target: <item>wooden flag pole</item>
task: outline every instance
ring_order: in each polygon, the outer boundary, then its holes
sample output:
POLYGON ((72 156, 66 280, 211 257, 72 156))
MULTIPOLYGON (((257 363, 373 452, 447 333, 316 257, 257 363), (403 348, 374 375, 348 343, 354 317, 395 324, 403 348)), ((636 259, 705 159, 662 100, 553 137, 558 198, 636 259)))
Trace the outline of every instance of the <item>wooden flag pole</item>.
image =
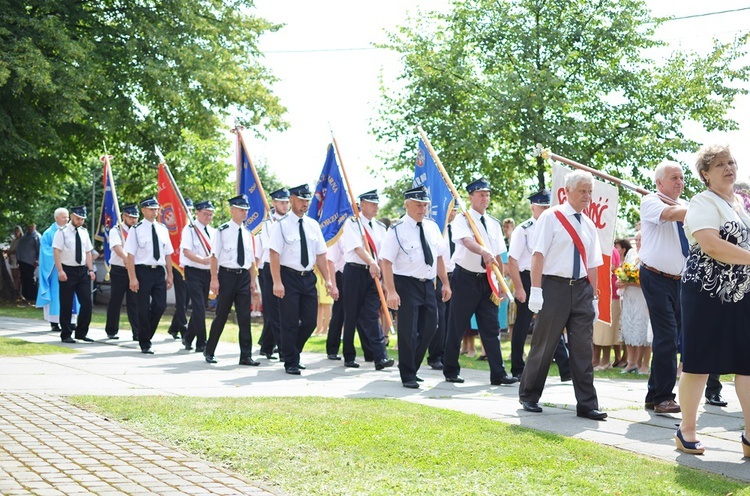
MULTIPOLYGON (((443 165, 421 126, 416 127, 429 152, 435 162, 442 177, 455 199, 461 198, 446 171, 443 165)), ((478 244, 486 249, 486 246, 481 236, 473 219, 469 214, 463 202, 459 202, 462 215, 466 218, 478 244)), ((510 301, 514 298, 502 275, 497 264, 492 264, 492 270, 496 277, 503 291, 507 296, 510 301)))
MULTIPOLYGON (((350 186, 344 165, 337 143, 336 139, 331 129, 331 134, 334 147, 345 183, 348 197, 352 206, 353 214, 356 218, 362 234, 362 241, 366 251, 377 262, 373 254, 370 246, 366 239, 364 228, 360 218, 359 211, 350 186)), ((383 313, 386 321, 386 325, 390 334, 395 332, 389 309, 386 300, 379 278, 373 278, 380 300, 383 313)))

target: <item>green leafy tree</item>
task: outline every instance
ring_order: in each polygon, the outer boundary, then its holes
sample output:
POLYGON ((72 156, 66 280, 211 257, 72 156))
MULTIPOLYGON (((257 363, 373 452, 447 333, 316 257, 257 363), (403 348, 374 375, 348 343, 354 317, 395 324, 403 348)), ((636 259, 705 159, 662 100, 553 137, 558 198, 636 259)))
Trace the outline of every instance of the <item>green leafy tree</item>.
MULTIPOLYGON (((516 203, 531 190, 546 186, 547 164, 533 156, 534 145, 539 142, 556 153, 647 187, 653 186, 644 173, 663 159, 673 159, 679 152, 694 151, 699 145, 683 133, 684 122, 695 121, 708 130, 732 130, 738 125, 725 115, 737 95, 747 93, 742 84, 748 77, 748 68, 737 63, 746 52, 746 36, 725 44, 717 43, 706 57, 676 51, 658 65, 648 54, 662 45, 654 37, 654 30, 663 20, 653 19, 643 0, 576 0, 566 1, 520 0, 456 0, 450 12, 423 14, 391 34, 387 46, 401 54, 404 66, 400 88, 383 88, 383 99, 374 133, 380 140, 407 143, 396 161, 407 176, 413 165, 417 138, 414 126, 422 124, 457 186, 481 174, 489 178, 503 202, 516 203)), ((624 191, 624 199, 634 201, 634 195, 624 191)))
POLYGON ((261 34, 281 28, 252 14, 253 0, 154 0, 82 2, 74 0, 31 0, 24 2, 0 0, 0 192, 0 223, 6 225, 20 217, 49 218, 48 203, 67 205, 79 202, 76 186, 90 192, 92 176, 105 145, 111 155, 120 197, 133 201, 155 190, 155 144, 162 148, 191 195, 218 198, 228 189, 225 179, 233 167, 224 160, 231 153, 231 141, 225 137, 225 124, 232 114, 260 135, 264 130, 285 129, 284 109, 269 88, 276 78, 262 65, 257 43, 261 34))

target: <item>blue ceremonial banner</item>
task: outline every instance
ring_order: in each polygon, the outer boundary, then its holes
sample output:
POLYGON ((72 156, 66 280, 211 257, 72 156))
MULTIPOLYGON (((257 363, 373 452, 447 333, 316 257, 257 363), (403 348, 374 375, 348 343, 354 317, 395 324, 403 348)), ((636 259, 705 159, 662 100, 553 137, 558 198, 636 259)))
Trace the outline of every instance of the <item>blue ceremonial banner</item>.
POLYGON ((259 182, 253 163, 245 147, 244 142, 238 130, 238 163, 237 167, 238 181, 238 194, 246 194, 250 206, 245 223, 246 227, 255 235, 260 230, 262 222, 265 220, 267 213, 263 189, 259 182))
POLYGON ((354 214, 346 192, 333 145, 329 143, 326 159, 307 214, 319 223, 325 239, 328 246, 332 246, 337 240, 348 217, 354 214))
POLYGON ((413 183, 413 187, 424 186, 427 190, 431 200, 431 205, 428 216, 437 223, 441 231, 444 232, 447 225, 448 216, 453 206, 454 199, 437 166, 434 160, 430 154, 424 142, 420 138, 413 183))
POLYGON ((104 162, 103 171, 104 194, 99 218, 99 222, 95 237, 99 241, 103 242, 103 260, 108 272, 109 270, 111 253, 109 242, 109 231, 116 226, 119 220, 119 209, 113 180, 109 162, 109 157, 104 156, 101 160, 104 162))

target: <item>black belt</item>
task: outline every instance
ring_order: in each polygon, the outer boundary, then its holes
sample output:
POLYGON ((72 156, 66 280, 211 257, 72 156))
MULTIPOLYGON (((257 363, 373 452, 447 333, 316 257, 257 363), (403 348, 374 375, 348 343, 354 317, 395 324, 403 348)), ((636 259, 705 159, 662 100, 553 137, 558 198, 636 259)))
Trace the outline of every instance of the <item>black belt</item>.
POLYGON ((346 265, 365 270, 369 270, 369 266, 367 265, 357 263, 347 262, 346 265))
POLYGON ((204 269, 192 266, 184 266, 185 270, 189 269, 199 271, 205 272, 209 272, 210 269, 204 269))
POLYGON ((423 278, 418 278, 410 276, 401 275, 397 274, 394 274, 394 276, 404 278, 412 279, 421 283, 423 283, 429 281, 433 281, 433 279, 423 278))
POLYGON ((151 265, 141 264, 137 264, 136 267, 138 267, 150 269, 156 269, 161 268, 164 266, 158 265, 151 265))
POLYGON ((235 274, 242 274, 248 271, 248 269, 241 268, 243 269, 228 268, 221 266, 218 268, 222 271, 235 274))
POLYGON ((281 265, 281 270, 292 273, 296 274, 303 277, 313 273, 313 271, 312 270, 302 271, 298 270, 285 266, 281 265))
POLYGON ((652 272, 667 278, 674 280, 681 280, 681 276, 677 275, 673 275, 668 273, 663 272, 659 270, 649 266, 641 261, 640 266, 652 272))
POLYGON ((463 273, 476 277, 481 277, 486 276, 486 272, 481 272, 479 273, 467 270, 457 264, 455 269, 457 269, 463 273))
POLYGON ((588 282, 588 277, 583 277, 578 279, 559 277, 560 276, 550 275, 544 274, 543 277, 559 282, 561 282, 570 285, 568 286, 573 286, 582 284, 588 282))
POLYGON ((73 270, 88 269, 86 265, 78 265, 74 266, 70 265, 64 265, 63 263, 63 267, 64 269, 73 270))

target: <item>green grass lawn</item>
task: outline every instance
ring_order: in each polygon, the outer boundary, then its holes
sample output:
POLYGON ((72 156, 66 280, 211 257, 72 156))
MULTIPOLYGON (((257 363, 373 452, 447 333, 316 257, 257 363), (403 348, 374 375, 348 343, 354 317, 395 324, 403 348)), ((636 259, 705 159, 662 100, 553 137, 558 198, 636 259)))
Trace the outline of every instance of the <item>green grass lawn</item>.
POLYGON ((71 401, 120 422, 152 438, 164 441, 242 474, 247 479, 280 488, 289 494, 321 495, 358 494, 365 495, 526 494, 576 494, 661 495, 750 494, 745 484, 719 476, 584 441, 513 426, 472 415, 394 400, 371 399, 269 398, 76 397, 71 401))
POLYGON ((0 357, 17 356, 28 356, 67 353, 77 353, 77 350, 68 347, 30 342, 14 338, 8 338, 0 337, 0 357))

